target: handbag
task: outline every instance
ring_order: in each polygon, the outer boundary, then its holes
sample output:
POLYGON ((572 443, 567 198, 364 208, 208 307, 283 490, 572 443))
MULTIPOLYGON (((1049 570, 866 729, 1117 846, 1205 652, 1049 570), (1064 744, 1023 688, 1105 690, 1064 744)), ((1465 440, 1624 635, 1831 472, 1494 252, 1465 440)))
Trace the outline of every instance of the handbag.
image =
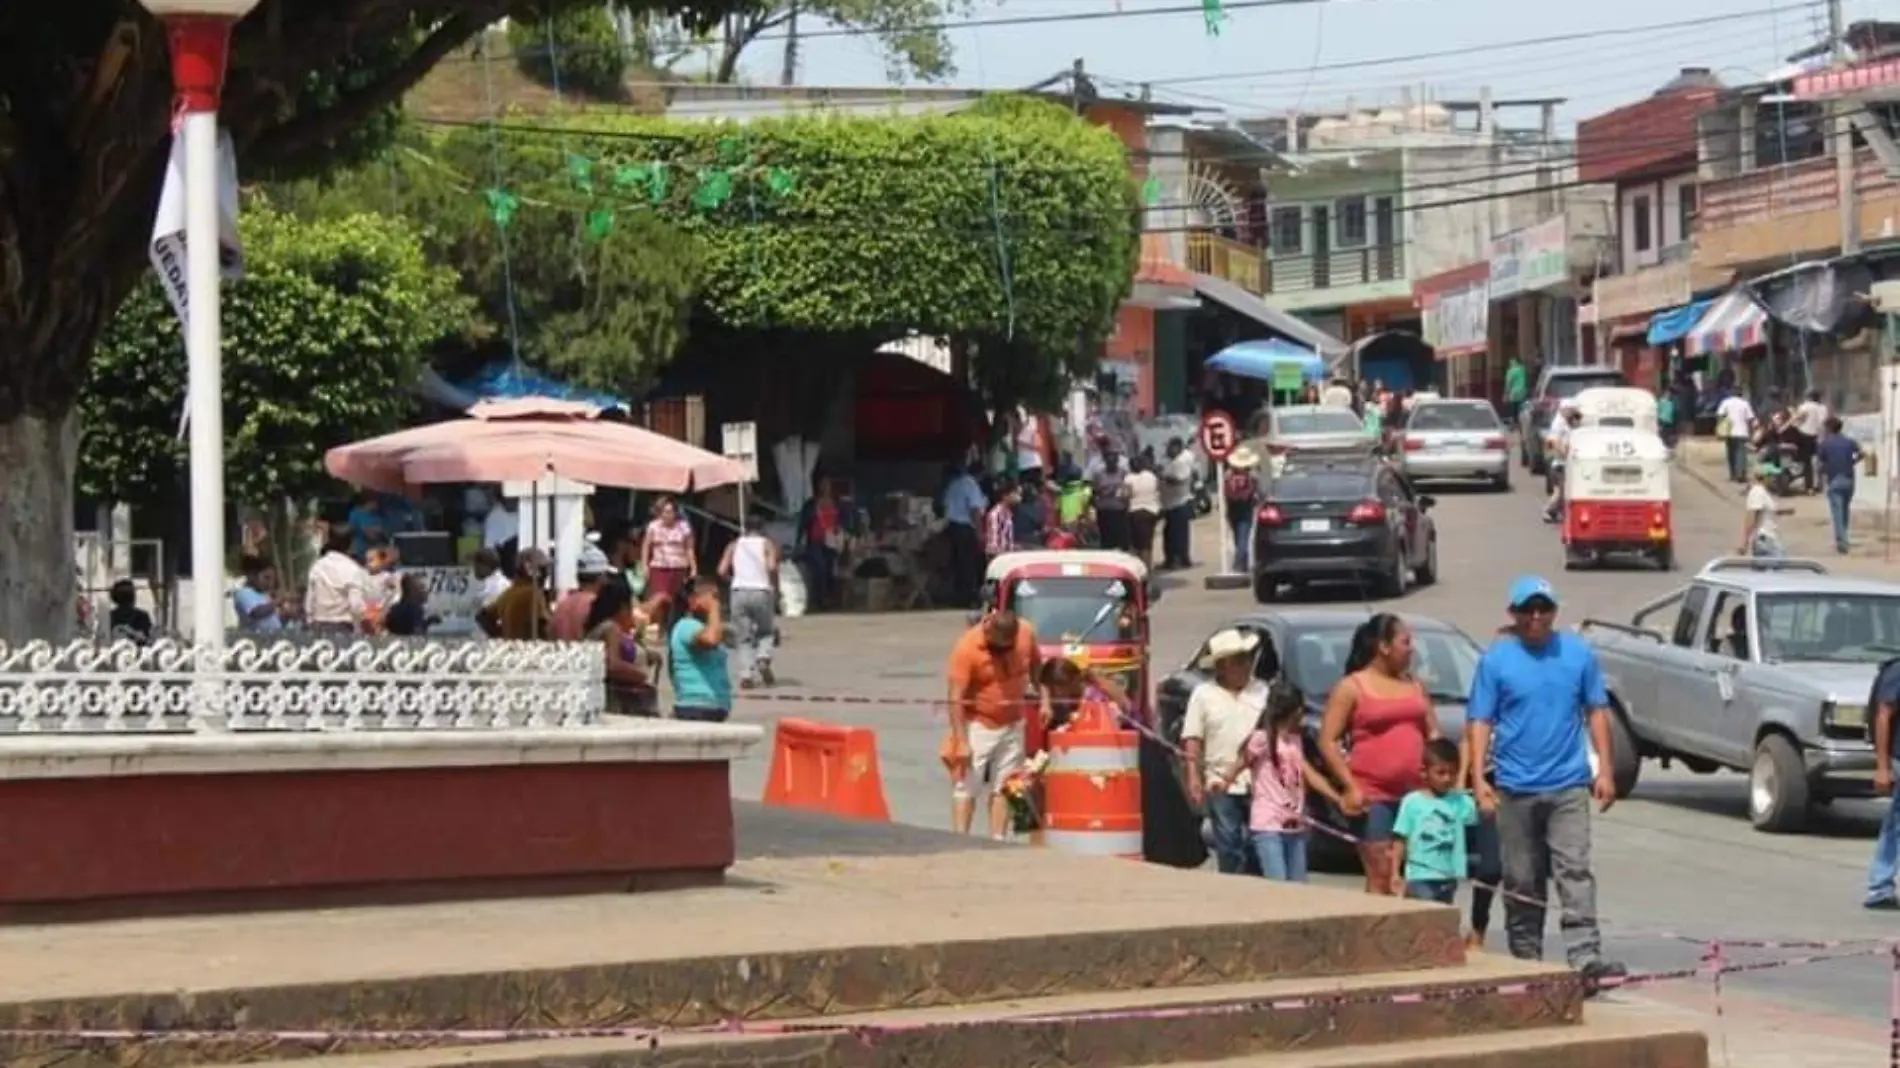
POLYGON ((1729 437, 1731 428, 1729 419, 1724 416, 1717 419, 1715 427, 1715 436, 1723 438, 1729 437))

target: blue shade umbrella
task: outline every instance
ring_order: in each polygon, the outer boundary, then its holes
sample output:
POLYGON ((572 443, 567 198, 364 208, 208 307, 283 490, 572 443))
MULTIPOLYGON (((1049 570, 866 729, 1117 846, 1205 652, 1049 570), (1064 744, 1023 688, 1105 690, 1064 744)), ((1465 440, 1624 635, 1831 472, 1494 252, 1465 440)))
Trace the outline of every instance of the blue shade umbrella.
POLYGON ((485 367, 472 378, 457 384, 459 388, 481 400, 498 401, 537 397, 586 402, 604 410, 631 408, 627 400, 607 393, 577 386, 557 380, 525 367, 519 367, 508 361, 498 361, 485 367))
POLYGON ((1271 382, 1275 379, 1276 368, 1291 365, 1299 367, 1302 378, 1309 381, 1323 380, 1326 372, 1325 361, 1313 351, 1278 338, 1238 342, 1227 347, 1205 361, 1208 368, 1224 373, 1271 382))

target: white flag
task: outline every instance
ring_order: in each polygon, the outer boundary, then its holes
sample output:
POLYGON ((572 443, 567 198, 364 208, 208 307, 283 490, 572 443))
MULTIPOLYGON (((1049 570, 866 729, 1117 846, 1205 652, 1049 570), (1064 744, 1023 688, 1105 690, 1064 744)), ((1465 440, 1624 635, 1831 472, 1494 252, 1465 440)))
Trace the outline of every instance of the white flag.
MULTIPOLYGON (((190 318, 187 280, 187 257, 184 137, 181 130, 174 135, 149 247, 149 258, 184 331, 190 318)), ((243 276, 243 257, 237 226, 239 197, 234 148, 228 131, 220 129, 218 145, 218 195, 221 274, 224 279, 235 280, 243 276)), ((178 434, 183 437, 188 422, 189 396, 181 411, 178 434)))

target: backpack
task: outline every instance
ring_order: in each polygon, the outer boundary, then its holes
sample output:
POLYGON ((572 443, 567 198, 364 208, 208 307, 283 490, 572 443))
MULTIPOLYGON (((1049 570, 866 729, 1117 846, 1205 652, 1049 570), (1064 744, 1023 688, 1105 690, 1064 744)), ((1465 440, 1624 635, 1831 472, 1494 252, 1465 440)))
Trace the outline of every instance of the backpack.
POLYGON ((1225 477, 1224 496, 1230 500, 1243 501, 1251 499, 1255 492, 1253 477, 1249 472, 1242 470, 1228 471, 1225 477))

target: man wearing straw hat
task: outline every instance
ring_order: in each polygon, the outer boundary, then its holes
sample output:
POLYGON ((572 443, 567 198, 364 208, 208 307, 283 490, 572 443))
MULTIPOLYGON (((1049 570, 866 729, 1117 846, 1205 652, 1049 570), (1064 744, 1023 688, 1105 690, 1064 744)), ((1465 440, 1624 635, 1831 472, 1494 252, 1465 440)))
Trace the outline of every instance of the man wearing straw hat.
POLYGON ((1226 521, 1232 530, 1234 547, 1233 570, 1242 573, 1248 568, 1252 527, 1259 494, 1255 474, 1261 458, 1249 445, 1241 444, 1227 458, 1223 489, 1226 521))

